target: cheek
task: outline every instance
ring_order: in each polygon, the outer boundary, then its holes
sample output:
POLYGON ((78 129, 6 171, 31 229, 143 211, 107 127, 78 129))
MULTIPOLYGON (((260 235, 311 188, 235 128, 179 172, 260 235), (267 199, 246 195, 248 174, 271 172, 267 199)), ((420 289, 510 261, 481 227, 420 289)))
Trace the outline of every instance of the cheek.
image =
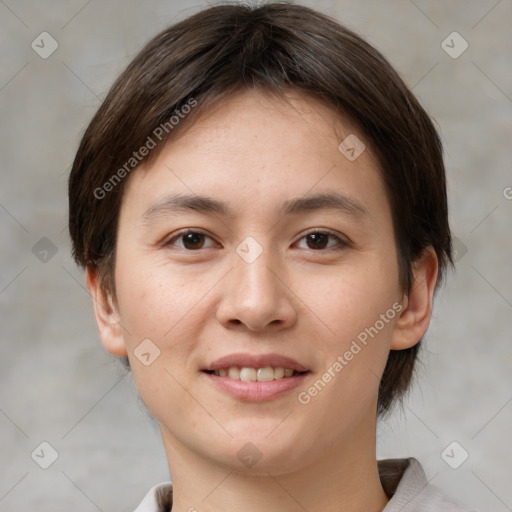
POLYGON ((128 350, 133 375, 142 397, 148 406, 152 403, 158 404, 159 396, 165 403, 165 396, 160 396, 163 390, 172 395, 183 392, 177 382, 185 382, 190 371, 195 371, 193 354, 209 313, 205 297, 212 284, 206 279, 198 278, 170 267, 168 263, 157 258, 141 258, 137 261, 133 258, 120 258, 116 270, 117 287, 120 316, 123 327, 123 337, 128 350), (144 358, 140 359, 141 354, 150 352, 150 365, 144 366, 144 358))
POLYGON ((141 398, 153 415, 160 421, 164 421, 165 405, 172 399, 172 413, 182 418, 193 404, 181 384, 187 381, 187 363, 194 346, 193 341, 199 337, 200 323, 198 312, 194 307, 200 298, 201 286, 185 278, 181 272, 170 272, 170 268, 158 263, 119 257, 116 273, 119 309, 123 332, 134 380, 141 398))
MULTIPOLYGON (((397 308, 397 284, 395 280, 396 275, 392 269, 376 262, 374 265, 354 266, 348 271, 340 274, 338 278, 332 278, 327 285, 316 293, 310 304, 312 310, 322 312, 320 320, 332 330, 319 344, 319 348, 322 352, 322 364, 318 371, 317 378, 308 388, 301 389, 302 394, 298 397, 301 410, 320 423, 345 425, 348 430, 358 423, 376 402, 380 379, 387 360, 394 325, 398 317, 397 308), (350 422, 347 418, 347 411, 351 411, 350 422)), ((333 440, 340 432, 327 434, 333 436, 333 440)))
MULTIPOLYGON (((330 276, 324 276, 322 283, 317 280, 313 282, 308 278, 304 278, 304 284, 311 290, 315 290, 314 294, 310 293, 307 303, 311 310, 315 312, 321 321, 330 330, 326 330, 327 338, 334 339, 335 343, 350 340, 379 320, 381 316, 391 309, 389 316, 393 314, 392 306, 399 296, 398 289, 398 277, 396 268, 376 259, 352 265, 344 269, 339 269, 330 276)), ((386 328, 381 330, 388 331, 391 323, 386 321, 386 328)))
POLYGON ((330 328, 321 346, 323 354, 322 368, 319 373, 320 383, 313 389, 305 389, 304 402, 311 400, 311 409, 316 415, 325 416, 324 420, 342 422, 346 410, 352 410, 355 415, 364 413, 377 396, 380 379, 388 357, 393 330, 398 316, 397 308, 399 295, 397 266, 393 259, 392 247, 388 255, 361 259, 361 264, 353 264, 343 272, 339 271, 337 277, 333 275, 326 285, 312 297, 311 310, 318 311, 323 324, 330 328))
POLYGON ((138 260, 134 258, 120 257, 116 267, 116 278, 120 315, 126 326, 125 339, 131 344, 140 339, 149 338, 161 341, 172 338, 171 332, 184 316, 200 298, 202 285, 193 279, 188 279, 183 272, 173 271, 163 262, 150 260, 141 256, 138 260))

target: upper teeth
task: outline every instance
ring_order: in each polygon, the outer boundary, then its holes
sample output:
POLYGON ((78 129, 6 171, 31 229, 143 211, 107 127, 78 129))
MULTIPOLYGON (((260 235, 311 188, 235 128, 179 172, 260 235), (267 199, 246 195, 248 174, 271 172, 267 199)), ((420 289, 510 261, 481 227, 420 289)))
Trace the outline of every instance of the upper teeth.
POLYGON ((295 373, 293 369, 278 367, 277 368, 267 367, 258 368, 244 367, 240 368, 233 366, 232 367, 219 369, 214 372, 216 376, 227 376, 232 379, 246 381, 258 381, 263 382, 281 379, 285 377, 291 377, 295 373))

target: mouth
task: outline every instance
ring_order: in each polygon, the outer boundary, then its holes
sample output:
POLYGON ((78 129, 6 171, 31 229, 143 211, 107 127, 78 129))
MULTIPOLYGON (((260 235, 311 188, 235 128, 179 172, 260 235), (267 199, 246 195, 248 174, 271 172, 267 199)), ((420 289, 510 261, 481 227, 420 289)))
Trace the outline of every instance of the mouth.
POLYGON ((235 398, 246 401, 260 401, 274 399, 292 390, 302 384, 307 377, 312 372, 293 359, 276 354, 253 356, 246 354, 233 354, 219 359, 200 371, 216 389, 235 398))
POLYGON ((246 367, 231 366, 214 370, 201 370, 205 373, 219 377, 226 377, 232 380, 236 380, 246 382, 269 382, 275 380, 285 379, 309 373, 309 370, 305 371, 299 371, 289 368, 278 367, 274 368, 269 366, 260 368, 246 367))

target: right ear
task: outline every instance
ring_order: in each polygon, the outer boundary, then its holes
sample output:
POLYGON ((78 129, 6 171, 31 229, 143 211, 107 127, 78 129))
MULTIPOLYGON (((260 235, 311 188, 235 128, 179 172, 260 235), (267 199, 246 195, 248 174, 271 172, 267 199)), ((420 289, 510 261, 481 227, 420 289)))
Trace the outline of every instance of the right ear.
POLYGON ((88 288, 93 300, 96 321, 100 338, 103 345, 108 352, 117 356, 127 356, 127 352, 122 330, 119 320, 117 309, 111 296, 101 287, 99 279, 98 270, 91 266, 86 266, 86 279, 88 288))

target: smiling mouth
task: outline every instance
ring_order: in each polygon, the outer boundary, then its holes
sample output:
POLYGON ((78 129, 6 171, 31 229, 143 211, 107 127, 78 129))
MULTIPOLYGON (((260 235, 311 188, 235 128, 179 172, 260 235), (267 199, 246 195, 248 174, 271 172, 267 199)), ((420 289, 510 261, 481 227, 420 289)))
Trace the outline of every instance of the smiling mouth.
POLYGON ((257 368, 232 366, 215 370, 201 370, 205 373, 219 377, 225 377, 231 380, 236 380, 246 382, 269 382, 275 380, 280 380, 310 373, 309 371, 300 372, 289 368, 277 367, 274 368, 270 366, 257 368))

